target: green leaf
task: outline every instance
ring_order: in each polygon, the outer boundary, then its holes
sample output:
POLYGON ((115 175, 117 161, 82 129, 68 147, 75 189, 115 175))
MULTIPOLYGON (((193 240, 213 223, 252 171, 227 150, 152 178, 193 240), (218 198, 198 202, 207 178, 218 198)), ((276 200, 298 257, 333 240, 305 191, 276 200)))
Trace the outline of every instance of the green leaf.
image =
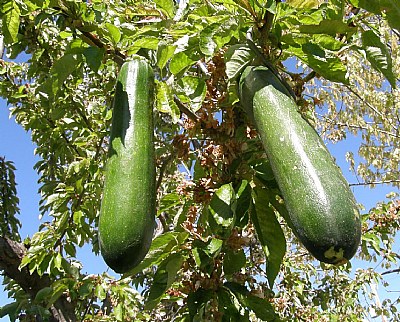
POLYGON ((166 14, 168 18, 173 18, 175 10, 174 0, 156 0, 153 2, 155 2, 158 8, 162 10, 162 12, 166 14))
POLYGON ((268 159, 264 158, 260 159, 258 159, 254 160, 249 163, 250 167, 255 171, 256 178, 257 177, 261 182, 269 184, 269 181, 274 181, 275 177, 271 167, 271 165, 268 159))
POLYGON ((346 67, 339 58, 329 51, 324 49, 320 46, 318 44, 314 44, 310 42, 305 43, 298 46, 289 46, 286 51, 293 54, 306 64, 316 72, 323 77, 334 82, 337 82, 345 84, 349 84, 346 67))
POLYGON ((148 252, 146 256, 140 264, 125 275, 130 276, 136 274, 146 268, 155 265, 157 265, 168 256, 169 256, 172 251, 186 240, 188 236, 188 232, 179 232, 181 233, 173 232, 168 232, 158 236, 154 239, 148 252))
POLYGON ((240 271, 242 267, 244 267, 246 263, 246 257, 243 249, 237 250, 239 251, 234 251, 230 249, 228 249, 225 253, 223 265, 223 269, 225 274, 227 275, 231 275, 232 274, 240 271))
POLYGON ((214 194, 208 207, 210 214, 209 218, 210 226, 214 233, 222 236, 229 235, 232 227, 235 222, 235 206, 236 194, 231 183, 221 186, 214 194))
POLYGON ((333 51, 337 51, 343 48, 346 44, 338 40, 333 36, 322 34, 314 34, 313 37, 313 42, 326 49, 333 51))
POLYGON ((185 52, 179 52, 172 57, 169 66, 169 68, 172 74, 176 75, 185 69, 193 65, 196 61, 190 58, 189 57, 185 52))
POLYGON ((140 49, 144 49, 157 50, 159 41, 160 41, 159 38, 155 37, 147 36, 143 36, 133 42, 132 46, 130 47, 128 51, 130 55, 137 53, 140 49))
POLYGON ((317 8, 325 1, 323 0, 287 0, 286 2, 291 6, 296 8, 299 9, 308 9, 317 8))
POLYGON ((207 87, 204 79, 198 77, 192 76, 186 76, 182 78, 176 83, 179 85, 178 93, 177 95, 182 102, 187 104, 192 112, 195 112, 200 109, 202 105, 206 95, 207 87))
POLYGON ((79 62, 76 55, 70 54, 66 54, 56 61, 52 67, 50 71, 52 84, 51 85, 53 95, 56 95, 60 89, 62 85, 68 77, 70 75, 75 71, 79 62))
POLYGON ((17 316, 17 313, 19 313, 20 302, 13 302, 0 307, 0 318, 2 318, 8 315, 9 316, 11 321, 15 321, 17 316))
POLYGON ((252 60, 255 56, 254 52, 245 44, 238 44, 229 47, 225 53, 226 71, 227 76, 229 80, 235 80, 240 75, 243 70, 252 60))
POLYGON ((200 51, 207 56, 211 56, 224 45, 228 43, 236 34, 235 31, 237 31, 237 24, 236 20, 229 16, 222 16, 219 22, 210 25, 205 28, 201 31, 199 41, 200 51))
POLYGON ((15 1, 10 1, 3 5, 2 10, 3 15, 2 18, 2 32, 6 44, 10 44, 18 41, 17 37, 20 23, 20 11, 18 6, 15 1))
POLYGON ((255 194, 255 207, 251 218, 256 229, 257 235, 264 252, 267 260, 266 267, 266 274, 270 286, 272 289, 276 276, 278 275, 282 261, 286 251, 286 240, 282 229, 276 217, 274 208, 271 207, 270 200, 275 197, 274 193, 270 193, 269 190, 263 189, 258 189, 255 194))
POLYGON ((178 107, 174 101, 172 92, 171 91, 170 87, 166 83, 161 81, 157 81, 156 84, 156 107, 158 111, 169 114, 172 118, 173 123, 177 123, 180 118, 180 112, 178 107))
POLYGON ((247 322, 250 320, 249 317, 248 311, 244 312, 241 307, 237 302, 236 298, 230 290, 224 287, 222 287, 217 290, 218 304, 219 312, 223 312, 224 321, 247 322))
POLYGON ((97 72, 102 63, 102 61, 104 57, 105 49, 91 46, 92 47, 85 48, 83 54, 85 57, 87 65, 95 72, 97 72))
POLYGON ((36 304, 37 303, 40 303, 46 299, 52 292, 52 288, 50 287, 45 287, 41 289, 37 292, 37 293, 34 300, 36 304))
POLYGON ((251 294, 245 286, 232 282, 227 282, 223 285, 232 292, 238 300, 241 305, 245 308, 253 311, 258 318, 264 321, 276 321, 277 317, 275 312, 271 304, 267 299, 263 299, 251 294))
POLYGON ((193 241, 192 246, 192 253, 195 260, 197 266, 201 269, 209 273, 211 273, 214 268, 213 260, 220 254, 223 244, 223 240, 217 238, 213 238, 207 242, 205 242, 198 240, 193 241))
POLYGON ((181 203, 181 199, 179 194, 177 193, 171 193, 162 197, 159 203, 159 205, 158 214, 159 214, 180 204, 181 203))
POLYGON ((112 24, 108 23, 105 24, 105 25, 107 29, 108 33, 113 44, 115 45, 120 41, 121 37, 121 33, 119 30, 119 28, 112 24))
POLYGON ((235 225, 239 226, 240 227, 244 227, 248 222, 248 215, 251 204, 252 194, 252 190, 250 185, 247 180, 242 180, 241 184, 240 185, 236 190, 237 190, 236 196, 237 200, 236 205, 236 221, 235 225))
POLYGON ((170 45, 163 41, 160 41, 159 45, 158 43, 157 56, 157 64, 161 70, 162 69, 166 66, 166 65, 168 61, 173 55, 175 51, 176 47, 177 46, 170 45))
POLYGON ((377 36, 373 30, 369 30, 362 33, 362 47, 366 54, 366 56, 372 67, 383 74, 389 82, 394 89, 396 86, 396 78, 393 72, 392 67, 392 59, 389 50, 385 44, 381 42, 380 38, 377 36))
POLYGON ((317 25, 303 25, 299 26, 299 30, 301 33, 314 34, 323 34, 336 36, 334 35, 338 34, 352 34, 357 31, 357 27, 351 27, 346 23, 340 20, 323 20, 317 25))
POLYGON ((349 0, 350 3, 356 7, 360 7, 368 11, 373 13, 382 15, 386 18, 388 22, 391 27, 400 31, 400 4, 398 0, 381 0, 377 1, 365 0, 349 0))
POLYGON ((177 276, 177 274, 181 267, 185 259, 185 256, 179 253, 174 253, 162 262, 158 268, 155 274, 152 285, 150 286, 148 299, 145 305, 145 308, 150 310, 154 308, 157 304, 166 290, 171 287, 177 276))

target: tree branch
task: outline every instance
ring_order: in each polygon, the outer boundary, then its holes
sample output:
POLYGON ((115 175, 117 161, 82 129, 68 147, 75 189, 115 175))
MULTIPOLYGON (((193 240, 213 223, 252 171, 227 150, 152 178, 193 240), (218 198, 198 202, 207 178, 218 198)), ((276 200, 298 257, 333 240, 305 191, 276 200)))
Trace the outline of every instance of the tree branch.
MULTIPOLYGON (((28 267, 19 268, 22 260, 26 252, 25 244, 16 242, 6 237, 0 236, 0 270, 3 271, 5 275, 12 279, 21 286, 22 289, 29 295, 31 299, 35 298, 37 293, 42 289, 46 287, 51 287, 51 280, 47 275, 39 276, 36 272, 30 273, 28 267)), ((61 295, 59 299, 50 307, 51 316, 50 321, 59 321, 63 322, 76 321, 73 304, 69 301, 65 295, 61 295)))
POLYGON ((382 273, 381 274, 381 275, 385 275, 393 273, 398 273, 400 272, 400 268, 396 268, 398 269, 394 269, 386 271, 382 273))
POLYGON ((400 180, 399 180, 393 179, 395 180, 391 180, 375 181, 368 182, 352 183, 348 185, 350 186, 363 186, 370 185, 385 184, 396 183, 400 183, 400 180))

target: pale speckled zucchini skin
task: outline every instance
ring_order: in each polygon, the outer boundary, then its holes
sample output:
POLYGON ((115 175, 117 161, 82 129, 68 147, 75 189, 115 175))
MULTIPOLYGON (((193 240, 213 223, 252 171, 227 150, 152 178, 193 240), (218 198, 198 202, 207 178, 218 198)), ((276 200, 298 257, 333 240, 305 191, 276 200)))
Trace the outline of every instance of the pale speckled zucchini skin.
POLYGON ((267 154, 290 216, 295 234, 312 255, 322 262, 334 264, 344 263, 353 257, 359 245, 361 236, 361 224, 359 212, 353 195, 346 180, 319 135, 301 115, 298 111, 295 103, 279 80, 267 67, 259 67, 249 66, 244 71, 239 82, 239 95, 242 104, 254 121, 260 137, 267 154))
POLYGON ((151 67, 145 59, 135 55, 131 60, 123 64, 118 76, 113 106, 113 115, 109 148, 109 155, 106 167, 105 181, 99 221, 99 241, 101 253, 108 266, 118 273, 125 273, 140 263, 147 253, 151 243, 155 226, 156 202, 154 145, 153 140, 153 101, 154 75, 151 67))

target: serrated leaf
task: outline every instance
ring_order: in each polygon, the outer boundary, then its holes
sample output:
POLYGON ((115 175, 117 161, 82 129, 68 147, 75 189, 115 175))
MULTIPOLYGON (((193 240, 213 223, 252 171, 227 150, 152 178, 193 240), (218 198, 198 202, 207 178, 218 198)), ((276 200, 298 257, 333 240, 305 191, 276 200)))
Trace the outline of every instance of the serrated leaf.
POLYGON ((265 189, 258 189, 255 195, 255 209, 253 210, 251 219, 256 229, 257 235, 264 252, 267 260, 266 267, 266 274, 270 287, 272 288, 276 277, 279 272, 281 263, 286 252, 286 240, 282 229, 276 217, 274 209, 270 204, 270 200, 274 198, 274 194, 265 189))
POLYGON ((66 54, 56 61, 52 67, 50 73, 52 77, 51 81, 52 81, 51 88, 52 86, 52 95, 56 95, 62 85, 71 73, 76 70, 79 61, 76 55, 70 54, 66 54))
POLYGON ((193 65, 195 62, 194 60, 190 59, 188 55, 184 52, 179 52, 172 57, 169 66, 169 68, 172 74, 176 75, 185 69, 193 65))
POLYGON ((111 40, 114 45, 118 43, 120 41, 121 37, 121 33, 119 29, 119 28, 114 25, 110 23, 106 23, 105 25, 109 34, 111 38, 111 40))
POLYGON ((237 28, 237 24, 236 20, 230 17, 225 16, 217 23, 212 24, 203 29, 200 34, 199 43, 200 51, 204 54, 208 56, 212 56, 216 51, 226 44, 235 36, 235 32, 237 28))
POLYGON ((17 41, 17 37, 20 23, 20 11, 18 5, 13 1, 9 1, 2 9, 3 14, 2 17, 2 33, 7 44, 13 43, 17 41))
POLYGON ((158 111, 169 114, 172 118, 173 123, 177 123, 180 117, 180 112, 178 107, 174 101, 173 96, 173 95, 170 88, 165 82, 159 81, 156 84, 156 107, 158 111))
POLYGON ((339 58, 329 51, 316 44, 308 42, 297 46, 289 46, 286 51, 294 55, 306 64, 316 72, 323 77, 331 81, 345 84, 349 84, 346 67, 339 58))
POLYGON ((173 55, 175 51, 176 47, 176 46, 171 45, 162 41, 158 44, 157 55, 157 65, 162 69, 165 67, 168 61, 173 55))
POLYGON ((179 89, 177 95, 182 102, 188 104, 188 106, 192 112, 198 111, 201 107, 204 101, 206 94, 207 89, 205 81, 203 79, 193 76, 185 76, 178 81, 179 89))
POLYGON ((169 18, 173 18, 175 10, 174 0, 156 0, 154 1, 159 9, 162 9, 162 13, 163 11, 167 16, 169 18))
POLYGON ((362 47, 366 54, 368 60, 373 68, 384 75, 389 82, 393 88, 396 87, 396 78, 393 72, 392 67, 392 59, 389 50, 385 44, 381 42, 380 38, 377 36, 373 30, 368 30, 362 33, 362 47))
POLYGON ((246 66, 251 62, 255 55, 253 51, 246 45, 242 44, 238 44, 229 47, 227 51, 225 52, 226 72, 229 80, 235 80, 241 73, 246 66))
POLYGON ((153 240, 150 248, 146 256, 141 263, 125 275, 130 276, 136 274, 146 268, 155 265, 157 265, 163 260, 179 245, 185 241, 188 236, 188 233, 184 232, 179 233, 175 232, 168 232, 158 236, 153 240))
POLYGON ((235 216, 234 202, 235 200, 235 192, 233 188, 231 183, 221 186, 214 194, 208 207, 211 215, 215 222, 215 224, 224 228, 231 228, 234 222, 235 216))
POLYGON ((346 23, 342 21, 338 20, 323 20, 317 25, 303 25, 299 26, 299 30, 301 33, 314 34, 325 34, 329 35, 344 34, 351 34, 357 31, 357 27, 351 27, 346 23))

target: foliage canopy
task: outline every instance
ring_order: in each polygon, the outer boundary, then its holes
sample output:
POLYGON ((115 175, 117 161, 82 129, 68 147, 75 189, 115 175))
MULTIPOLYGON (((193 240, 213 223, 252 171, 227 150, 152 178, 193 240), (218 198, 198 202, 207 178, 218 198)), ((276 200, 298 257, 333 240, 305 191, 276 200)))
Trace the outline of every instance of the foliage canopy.
MULTIPOLYGON (((372 268, 355 269, 348 265, 336 267, 316 263, 297 242, 285 221, 286 211, 256 132, 238 102, 235 79, 247 64, 272 64, 292 88, 301 112, 322 135, 335 142, 354 134, 360 136, 360 146, 347 154, 350 166, 360 179, 360 184, 373 185, 384 183, 399 187, 400 138, 400 93, 397 87, 400 70, 399 40, 400 36, 400 4, 393 0, 370 1, 362 0, 237 0, 149 0, 137 1, 3 0, 0 5, 2 33, 7 58, 0 60, 0 95, 6 99, 17 122, 30 133, 40 159, 34 167, 39 174, 41 226, 33 236, 20 243, 18 209, 12 162, 0 159, 1 211, 0 268, 5 274, 5 287, 14 302, 0 307, 0 316, 29 321, 36 317, 56 321, 163 321, 250 321, 254 320, 351 321, 386 316, 399 320, 398 301, 375 301, 374 285, 385 282, 385 275, 372 268), (85 275, 76 254, 78 248, 90 243, 94 253, 98 253, 97 228, 112 113, 111 105, 116 77, 121 64, 134 53, 149 58, 156 74, 155 115, 158 229, 149 253, 142 263, 128 274, 118 277, 108 273, 85 275)), ((398 264, 399 256, 392 248, 399 221, 400 204, 393 193, 390 199, 363 214, 363 237, 358 256, 374 268, 377 264, 387 270, 398 264)))

